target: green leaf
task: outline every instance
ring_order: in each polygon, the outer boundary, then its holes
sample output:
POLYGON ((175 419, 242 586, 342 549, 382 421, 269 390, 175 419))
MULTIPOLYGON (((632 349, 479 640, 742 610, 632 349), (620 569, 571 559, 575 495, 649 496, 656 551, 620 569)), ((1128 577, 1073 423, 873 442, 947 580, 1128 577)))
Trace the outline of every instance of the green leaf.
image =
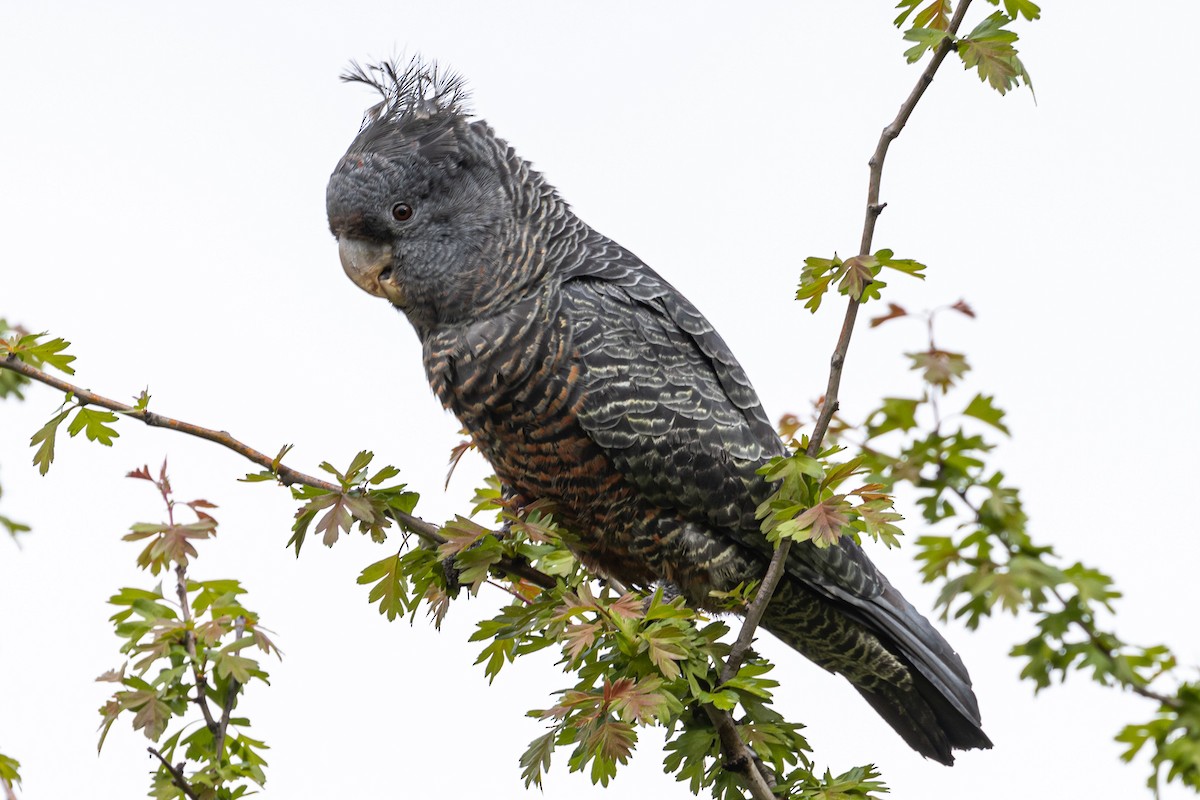
POLYGON ((278 473, 282 460, 295 445, 290 444, 285 444, 280 449, 272 461, 270 471, 270 473, 278 473))
POLYGON ((1004 5, 1008 16, 1015 20, 1018 15, 1024 16, 1027 20, 1032 21, 1036 20, 1040 18, 1040 10, 1039 6, 1029 0, 1004 0, 1004 5))
POLYGON ((892 269, 923 280, 926 276, 923 272, 928 268, 923 264, 913 259, 900 259, 894 258, 894 252, 888 249, 882 249, 875 254, 876 259, 881 267, 892 269))
POLYGON ((1016 33, 1004 27, 1013 20, 998 10, 984 20, 966 37, 959 41, 957 51, 966 69, 975 68, 980 78, 1002 95, 1023 81, 1032 90, 1031 81, 1012 44, 1019 38, 1016 33))
POLYGON ((559 729, 554 729, 534 740, 520 758, 520 762, 525 788, 532 786, 542 787, 542 776, 549 769, 557 735, 559 729))
POLYGON ((107 410, 95 410, 82 405, 69 425, 68 432, 72 438, 82 430, 90 441, 99 441, 102 445, 111 446, 113 438, 118 438, 119 434, 107 424, 116 422, 118 419, 117 415, 107 410))
POLYGON ((980 420, 998 429, 1006 434, 1010 433, 1008 428, 1003 423, 1004 412, 994 406, 994 397, 981 394, 976 395, 964 410, 963 414, 980 420))
POLYGON ((162 735, 172 714, 170 707, 159 697, 158 693, 152 690, 141 690, 134 692, 119 692, 117 697, 122 697, 121 703, 125 708, 136 711, 132 724, 135 730, 142 730, 147 738, 156 742, 162 735))
POLYGON ((884 398, 882 405, 868 417, 867 426, 867 439, 873 438, 894 430, 907 431, 917 427, 916 414, 917 409, 922 402, 921 400, 905 398, 884 398))
POLYGON ((687 658, 688 652, 685 646, 684 634, 681 630, 661 624, 648 630, 643 635, 650 660, 662 675, 669 681, 679 677, 681 673, 679 666, 676 662, 687 658))
POLYGON ((4 754, 0 753, 0 779, 13 786, 20 788, 21 782, 21 778, 19 772, 20 766, 20 762, 4 754))
POLYGON ((400 470, 393 466, 389 465, 382 468, 373 476, 369 480, 370 485, 377 485, 400 474, 400 470))
POLYGON ((802 271, 801 280, 796 296, 797 300, 806 300, 805 307, 814 313, 818 310, 823 296, 828 289, 830 282, 839 277, 844 263, 836 255, 831 259, 809 257, 805 259, 805 266, 802 271))
POLYGON ((369 603, 379 603, 379 613, 386 615, 389 621, 393 621, 405 612, 409 603, 406 591, 406 580, 400 568, 400 554, 398 553, 371 564, 363 570, 357 580, 359 585, 372 585, 369 595, 369 603))
MULTIPOLYGON (((948 27, 950 15, 952 10, 950 0, 931 0, 927 6, 919 11, 913 19, 913 25, 917 27, 925 27, 944 30, 948 27)), ((902 11, 893 22, 896 27, 901 27, 912 13, 918 8, 923 0, 901 0, 896 7, 902 11)))
POLYGON ((356 454, 346 471, 345 476, 345 481, 349 484, 356 483, 360 477, 359 473, 363 472, 369 465, 374 456, 373 452, 364 450, 356 454))
MULTIPOLYGON (((236 655, 230 652, 224 652, 229 649, 228 647, 213 658, 215 675, 222 680, 231 677, 240 684, 246 684, 255 676, 261 672, 258 668, 258 663, 253 659, 236 655)), ((247 644, 253 644, 252 640, 246 640, 247 644)))
POLYGON ((909 353, 905 354, 913 361, 912 369, 922 371, 924 381, 945 391, 964 375, 970 368, 962 354, 934 349, 919 353, 909 353))
POLYGON ((944 30, 928 27, 914 27, 905 32, 903 39, 917 43, 903 54, 909 64, 914 63, 922 57, 926 51, 934 49, 944 40, 952 37, 944 30))
POLYGON ((3 527, 10 536, 16 541, 18 534, 25 533, 31 531, 31 526, 11 519, 1 514, 0 515, 0 527, 3 527))
POLYGON ((47 364, 69 375, 75 374, 74 369, 68 365, 75 360, 75 356, 69 355, 63 352, 71 343, 60 338, 56 338, 40 344, 36 341, 47 333, 41 333, 22 336, 11 349, 21 360, 39 369, 43 364, 47 364))
POLYGON ((898 538, 903 532, 892 523, 903 519, 902 515, 894 511, 891 499, 867 501, 861 504, 855 509, 862 519, 864 524, 865 532, 875 540, 881 541, 889 548, 900 546, 898 538))
POLYGON ((46 475, 54 458, 55 438, 58 426, 63 422, 70 413, 70 409, 55 416, 33 435, 31 439, 31 446, 40 445, 34 455, 33 464, 37 466, 41 475, 46 475))

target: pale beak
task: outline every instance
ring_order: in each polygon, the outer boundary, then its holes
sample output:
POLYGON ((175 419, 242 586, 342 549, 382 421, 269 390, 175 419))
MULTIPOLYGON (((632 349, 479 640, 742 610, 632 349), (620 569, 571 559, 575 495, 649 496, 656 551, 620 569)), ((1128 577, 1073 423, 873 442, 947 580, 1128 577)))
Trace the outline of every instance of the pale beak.
POLYGON ((394 305, 403 307, 405 299, 404 292, 393 280, 393 252, 390 244, 345 237, 339 239, 339 255, 344 271, 354 283, 369 294, 390 300, 394 305))

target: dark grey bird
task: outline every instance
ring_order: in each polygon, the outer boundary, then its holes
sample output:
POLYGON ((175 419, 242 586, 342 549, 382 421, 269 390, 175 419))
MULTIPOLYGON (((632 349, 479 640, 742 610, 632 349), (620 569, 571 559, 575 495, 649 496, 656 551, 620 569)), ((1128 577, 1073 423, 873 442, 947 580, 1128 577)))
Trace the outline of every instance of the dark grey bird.
MULTIPOLYGON (((459 418, 516 503, 552 500, 559 520, 577 537, 572 546, 588 567, 631 585, 672 584, 697 608, 716 609, 713 594, 762 578, 773 550, 756 520, 756 509, 773 491, 756 470, 774 456, 787 454, 745 373, 718 333, 687 299, 635 255, 582 222, 552 186, 481 120, 471 119, 460 79, 417 61, 353 68, 343 79, 370 85, 383 94, 329 179, 327 216, 347 274, 359 287, 401 309, 421 339, 426 375, 439 400, 459 418)), ((989 748, 966 669, 953 649, 893 587, 855 543, 844 536, 834 547, 796 546, 762 623, 768 630, 820 666, 844 676, 913 749, 944 764, 953 763, 952 749, 989 748)))

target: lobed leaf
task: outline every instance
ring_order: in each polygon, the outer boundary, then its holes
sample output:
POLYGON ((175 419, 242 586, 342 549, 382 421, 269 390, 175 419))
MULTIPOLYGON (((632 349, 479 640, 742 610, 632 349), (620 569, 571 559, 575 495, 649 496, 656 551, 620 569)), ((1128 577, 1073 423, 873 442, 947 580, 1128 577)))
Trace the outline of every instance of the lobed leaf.
POLYGON ((31 446, 38 446, 33 459, 33 464, 38 466, 40 475, 46 475, 54 458, 55 439, 58 427, 70 413, 69 409, 58 414, 49 421, 31 437, 31 446))
POLYGON ((111 446, 113 438, 118 438, 119 434, 107 424, 118 421, 117 415, 110 411, 101 409, 92 409, 81 405, 68 427, 68 433, 72 438, 82 430, 90 441, 97 441, 106 446, 111 446))

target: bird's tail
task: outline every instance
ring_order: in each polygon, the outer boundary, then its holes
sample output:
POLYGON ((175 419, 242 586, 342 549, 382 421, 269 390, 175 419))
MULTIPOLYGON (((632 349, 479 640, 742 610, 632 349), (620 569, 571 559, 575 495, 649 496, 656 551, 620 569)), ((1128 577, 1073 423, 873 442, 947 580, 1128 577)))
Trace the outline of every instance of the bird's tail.
POLYGON ((801 581, 784 579, 779 586, 763 619, 764 628, 818 664, 847 678, 879 714, 916 752, 947 765, 954 763, 953 750, 989 748, 993 745, 982 730, 978 706, 967 671, 956 653, 927 620, 885 581, 883 593, 869 600, 852 603, 819 595, 801 581))

